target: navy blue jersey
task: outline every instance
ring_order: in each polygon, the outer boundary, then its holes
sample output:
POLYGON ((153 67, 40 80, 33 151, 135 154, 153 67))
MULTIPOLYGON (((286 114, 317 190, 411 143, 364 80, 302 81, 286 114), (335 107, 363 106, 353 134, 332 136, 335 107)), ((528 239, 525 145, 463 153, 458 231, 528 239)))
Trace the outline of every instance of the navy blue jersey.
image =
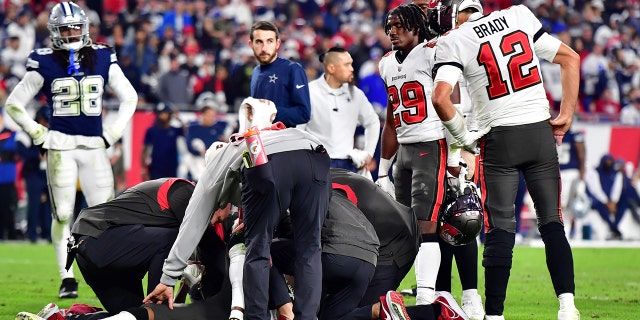
POLYGON ((165 128, 161 128, 155 125, 146 130, 144 142, 145 146, 150 145, 152 148, 151 157, 152 161, 149 167, 149 174, 151 179, 155 179, 163 177, 173 177, 177 175, 178 161, 178 157, 177 140, 179 136, 183 136, 183 129, 174 127, 165 128))
POLYGON ((310 98, 307 78, 303 68, 300 64, 278 57, 275 61, 268 65, 257 65, 253 71, 250 84, 250 96, 257 99, 267 99, 274 102, 277 109, 277 113, 274 122, 282 121, 287 127, 293 127, 299 124, 303 124, 308 122, 310 118, 310 98))
POLYGON ((115 51, 104 45, 91 45, 96 54, 95 63, 93 70, 81 63, 77 72, 73 71, 69 75, 68 66, 63 66, 58 60, 54 59, 54 51, 49 48, 43 48, 32 51, 27 62, 27 71, 36 71, 45 79, 40 91, 47 96, 47 102, 50 107, 50 129, 69 135, 102 136, 102 96, 109 79, 109 69, 112 63, 117 63, 115 51))
POLYGON ((580 165, 575 144, 578 143, 584 143, 585 140, 583 132, 570 130, 564 135, 562 143, 558 148, 558 158, 561 170, 572 169, 579 169, 580 165))
POLYGON ((209 127, 202 126, 197 120, 189 126, 186 133, 185 138, 186 142, 189 152, 195 155, 201 155, 200 151, 193 148, 192 141, 195 139, 199 139, 203 141, 207 149, 214 142, 219 141, 224 134, 227 124, 225 121, 218 121, 213 125, 209 127))

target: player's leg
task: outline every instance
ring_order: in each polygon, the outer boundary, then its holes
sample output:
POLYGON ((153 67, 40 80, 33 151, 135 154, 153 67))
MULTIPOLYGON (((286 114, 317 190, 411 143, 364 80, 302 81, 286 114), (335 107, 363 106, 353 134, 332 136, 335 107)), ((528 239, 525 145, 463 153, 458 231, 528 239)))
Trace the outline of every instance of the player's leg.
POLYGON ((485 245, 482 263, 485 270, 485 308, 487 316, 502 316, 504 309, 504 304, 512 261, 512 252, 515 240, 516 224, 514 206, 520 178, 519 171, 515 168, 514 163, 510 156, 508 146, 514 147, 508 143, 512 141, 511 132, 502 128, 492 129, 481 142, 481 156, 478 171, 485 213, 485 245))
POLYGON ((280 186, 276 184, 272 170, 278 163, 274 159, 272 154, 272 159, 266 163, 252 168, 244 169, 242 177, 242 189, 243 221, 245 225, 245 239, 246 251, 243 275, 243 289, 245 293, 245 317, 253 319, 268 319, 269 315, 267 307, 268 299, 270 252, 270 247, 273 236, 273 231, 276 225, 281 211, 281 207, 278 196, 280 186))
POLYGON ((106 202, 114 198, 114 180, 111 165, 104 148, 96 148, 98 149, 78 150, 73 150, 78 153, 76 157, 78 164, 78 175, 82 189, 84 195, 88 206, 92 206, 106 202))
POLYGON ((67 243, 70 236, 70 222, 73 216, 75 201, 78 176, 78 168, 73 153, 74 150, 63 151, 59 150, 48 150, 47 155, 47 177, 52 207, 52 215, 53 219, 51 229, 52 242, 55 250, 59 273, 63 283, 60 289, 60 298, 73 298, 77 297, 77 283, 74 278, 73 268, 65 269, 67 254, 67 243))
POLYGON ((438 241, 440 248, 441 256, 441 260, 436 282, 436 291, 444 291, 451 292, 451 276, 453 261, 454 251, 455 249, 453 245, 449 244, 440 238, 438 241))
MULTIPOLYGON (((545 248, 547 265, 552 281, 556 295, 560 297, 560 312, 567 310, 571 312, 576 311, 573 300, 575 290, 573 260, 571 249, 565 235, 560 209, 560 185, 559 166, 557 160, 557 151, 553 142, 552 130, 546 126, 540 126, 539 130, 532 135, 549 141, 541 141, 535 145, 538 154, 538 158, 534 165, 530 165, 523 171, 528 187, 536 208, 539 229, 545 248)), ((559 318, 566 319, 561 317, 559 312, 559 318)))
POLYGON ((436 232, 438 212, 444 200, 446 172, 446 140, 441 140, 402 146, 398 153, 398 159, 406 170, 400 170, 396 194, 403 194, 407 192, 407 178, 402 176, 409 172, 406 168, 411 168, 410 186, 411 206, 416 214, 422 237, 422 241, 415 262, 415 268, 417 287, 416 304, 431 304, 435 298, 435 287, 440 261, 440 248, 438 242, 439 237, 436 232))
POLYGON ((345 316, 351 312, 357 307, 360 300, 367 289, 368 284, 374 274, 375 266, 370 263, 360 259, 337 254, 333 254, 323 253, 322 257, 323 265, 323 299, 322 309, 319 319, 324 320, 350 318, 345 316))
MULTIPOLYGON (((294 235, 296 256, 294 278, 295 278, 294 289, 295 294, 294 311, 296 319, 315 319, 319 308, 322 286, 322 271, 320 235, 323 222, 327 212, 331 191, 331 179, 329 171, 330 159, 328 154, 311 151, 298 151, 285 154, 283 159, 288 165, 279 169, 277 176, 290 175, 293 180, 289 209, 290 209, 294 235), (291 165, 298 162, 309 165, 291 165)), ((280 200, 283 204, 287 202, 281 193, 280 200)))

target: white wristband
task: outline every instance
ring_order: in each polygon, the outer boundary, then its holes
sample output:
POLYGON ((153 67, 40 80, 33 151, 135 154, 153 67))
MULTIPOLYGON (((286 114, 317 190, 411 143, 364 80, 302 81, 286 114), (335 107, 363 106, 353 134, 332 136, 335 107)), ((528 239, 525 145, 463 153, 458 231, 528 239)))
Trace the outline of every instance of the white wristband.
POLYGON ((390 159, 380 158, 379 171, 379 177, 383 177, 388 175, 392 162, 390 159))
POLYGON ((455 116, 451 119, 447 121, 442 121, 443 125, 447 128, 453 137, 458 141, 460 141, 467 131, 464 119, 462 115, 458 112, 456 112, 455 116))

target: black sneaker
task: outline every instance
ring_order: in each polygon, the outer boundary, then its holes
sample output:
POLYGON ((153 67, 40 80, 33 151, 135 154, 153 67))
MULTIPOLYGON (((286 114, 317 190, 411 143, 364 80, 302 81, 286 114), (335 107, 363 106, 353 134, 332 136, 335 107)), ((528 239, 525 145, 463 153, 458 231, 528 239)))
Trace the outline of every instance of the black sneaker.
POLYGON ((75 278, 66 278, 62 280, 62 283, 59 292, 59 298, 77 298, 78 296, 78 284, 75 278))

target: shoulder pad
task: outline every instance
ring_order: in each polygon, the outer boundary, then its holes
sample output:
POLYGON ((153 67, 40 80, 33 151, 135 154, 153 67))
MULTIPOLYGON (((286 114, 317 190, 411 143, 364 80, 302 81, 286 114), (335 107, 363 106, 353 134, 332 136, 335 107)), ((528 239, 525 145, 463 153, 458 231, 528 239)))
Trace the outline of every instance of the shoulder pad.
POLYGON ((395 53, 396 50, 390 50, 392 51, 388 51, 383 57, 385 57, 389 56, 394 53, 395 53))

